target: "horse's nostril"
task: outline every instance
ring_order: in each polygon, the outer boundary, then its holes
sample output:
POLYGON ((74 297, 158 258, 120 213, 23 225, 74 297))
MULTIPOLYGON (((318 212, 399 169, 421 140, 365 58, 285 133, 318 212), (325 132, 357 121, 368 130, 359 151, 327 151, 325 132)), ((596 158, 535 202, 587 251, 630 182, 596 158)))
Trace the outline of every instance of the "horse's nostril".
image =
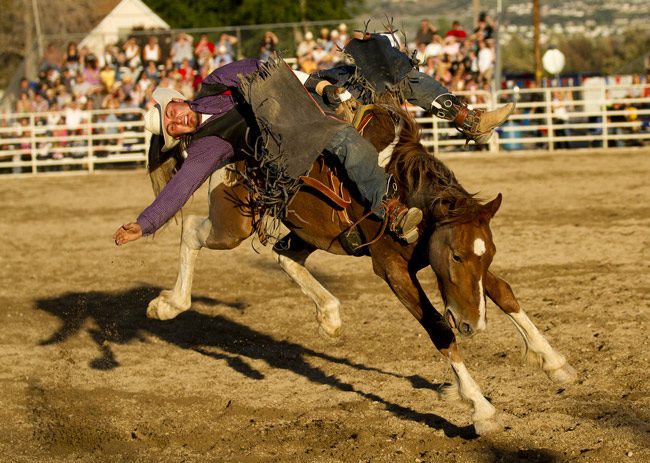
POLYGON ((468 335, 472 334, 473 330, 471 326, 467 323, 466 322, 462 322, 459 326, 459 331, 464 335, 468 335))

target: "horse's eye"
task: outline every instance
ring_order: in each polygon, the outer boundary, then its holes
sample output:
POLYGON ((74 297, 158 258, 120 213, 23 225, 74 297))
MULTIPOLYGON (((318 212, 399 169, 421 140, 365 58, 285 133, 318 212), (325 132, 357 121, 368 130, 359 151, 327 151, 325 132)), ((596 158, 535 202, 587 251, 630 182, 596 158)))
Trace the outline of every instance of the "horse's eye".
POLYGON ((462 258, 458 255, 456 254, 455 253, 452 257, 455 262, 460 263, 462 262, 462 258))

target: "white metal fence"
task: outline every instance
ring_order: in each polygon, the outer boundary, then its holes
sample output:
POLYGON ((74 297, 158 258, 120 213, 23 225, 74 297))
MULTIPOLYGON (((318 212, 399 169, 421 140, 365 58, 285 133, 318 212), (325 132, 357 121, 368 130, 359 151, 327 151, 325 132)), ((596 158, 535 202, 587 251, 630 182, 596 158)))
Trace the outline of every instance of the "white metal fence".
MULTIPOLYGON (((500 91, 495 94, 482 91, 456 93, 463 96, 478 109, 492 109, 501 104, 512 101, 517 101, 516 111, 504 126, 498 129, 489 146, 483 147, 469 145, 469 149, 488 149, 493 152, 531 150, 546 150, 551 151, 584 148, 603 148, 644 146, 650 144, 650 85, 606 85, 603 81, 597 80, 592 84, 576 87, 562 87, 535 89, 513 89, 500 91)), ((416 107, 417 119, 423 130, 423 144, 435 153, 468 149, 462 136, 448 123, 434 117, 422 117, 416 107)))
POLYGON ((17 113, 0 116, 0 173, 29 174, 56 171, 83 170, 91 172, 97 169, 145 165, 147 146, 143 120, 143 112, 140 108, 90 111, 69 108, 64 111, 36 113, 17 113))
MULTIPOLYGON (((488 147, 466 146, 463 137, 447 122, 431 117, 421 117, 413 107, 422 129, 423 144, 434 153, 486 149, 492 152, 526 150, 561 150, 595 147, 601 148, 645 146, 650 144, 650 92, 646 85, 610 86, 592 86, 500 91, 495 95, 486 92, 462 93, 476 108, 492 108, 507 101, 517 100, 517 111, 498 132, 488 147)), ((35 174, 52 171, 83 170, 91 172, 97 169, 145 165, 147 142, 142 119, 143 110, 129 109, 87 111, 70 109, 58 112, 11 114, 0 116, 0 174, 35 174)))

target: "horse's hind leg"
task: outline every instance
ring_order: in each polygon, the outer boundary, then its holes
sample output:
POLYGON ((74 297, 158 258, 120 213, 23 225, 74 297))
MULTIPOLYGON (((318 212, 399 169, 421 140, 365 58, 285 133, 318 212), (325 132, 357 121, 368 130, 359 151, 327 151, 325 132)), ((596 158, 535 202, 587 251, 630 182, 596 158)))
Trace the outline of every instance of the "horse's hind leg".
POLYGON ((292 280, 298 284, 302 290, 316 305, 316 315, 320 332, 331 338, 339 337, 341 328, 340 307, 340 301, 318 282, 304 265, 307 257, 316 249, 295 235, 295 234, 291 233, 273 247, 273 252, 282 268, 292 280))
POLYGON ((233 198, 246 192, 240 187, 229 188, 222 184, 212 191, 210 198, 210 217, 190 216, 183 220, 183 226, 180 247, 179 271, 173 290, 163 290, 160 295, 149 303, 146 314, 150 318, 165 320, 172 319, 191 307, 191 292, 194 270, 199 251, 204 247, 211 249, 233 249, 252 234, 251 219, 244 214, 233 202, 233 198))
POLYGON ((529 318, 517 301, 511 288, 507 282, 488 271, 485 286, 487 294, 508 316, 513 323, 524 340, 527 357, 534 363, 541 365, 542 369, 551 380, 557 383, 569 383, 575 381, 577 377, 576 372, 566 360, 564 356, 556 351, 552 347, 529 318))

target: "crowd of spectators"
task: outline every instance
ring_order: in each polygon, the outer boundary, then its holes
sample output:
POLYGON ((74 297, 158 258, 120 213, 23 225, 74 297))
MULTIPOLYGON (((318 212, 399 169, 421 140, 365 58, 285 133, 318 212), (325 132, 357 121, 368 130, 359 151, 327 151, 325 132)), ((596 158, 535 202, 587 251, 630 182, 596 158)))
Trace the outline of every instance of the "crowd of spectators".
MULTIPOLYGON (((474 28, 468 31, 463 27, 459 21, 453 21, 451 28, 446 31, 441 31, 427 19, 422 19, 418 30, 416 34, 414 44, 421 71, 434 77, 452 92, 479 90, 489 91, 493 80, 496 52, 495 53, 496 26, 490 16, 485 13, 481 13, 474 28)), ((471 103, 480 103, 480 93, 473 97, 477 100, 471 103)))
MULTIPOLYGON (((142 47, 135 36, 131 36, 119 46, 115 44, 108 45, 99 56, 73 42, 68 43, 63 51, 49 45, 45 51, 36 80, 21 79, 12 118, 0 117, 0 127, 12 125, 12 137, 29 137, 29 115, 35 115, 35 125, 49 127, 44 134, 58 140, 38 144, 39 159, 59 159, 63 157, 83 157, 86 153, 88 129, 84 126, 87 121, 106 123, 106 128, 92 129, 95 135, 115 135, 129 130, 128 122, 140 118, 138 112, 149 108, 152 103, 151 94, 156 86, 176 88, 189 99, 197 91, 203 79, 213 70, 234 60, 237 37, 222 33, 217 42, 212 42, 206 34, 201 34, 195 42, 190 34, 178 33, 165 54, 156 35, 149 36, 142 47), (105 112, 97 111, 91 116, 90 110, 111 110, 105 112)), ((110 137, 98 137, 95 155, 107 154, 110 137)), ((29 152, 29 146, 1 145, 0 149, 29 152)), ((123 151, 120 136, 111 141, 115 150, 123 151)), ((28 154, 12 158, 30 159, 28 154)))
MULTIPOLYGON (((148 109, 152 103, 151 94, 156 86, 175 88, 190 99, 200 87, 202 80, 214 70, 237 59, 238 38, 223 32, 215 42, 206 34, 192 35, 180 32, 162 47, 157 35, 128 37, 122 44, 110 44, 98 55, 72 41, 62 50, 50 44, 45 51, 36 81, 22 79, 14 109, 19 114, 46 113, 36 119, 37 125, 57 126, 47 134, 64 139, 66 135, 83 134, 84 122, 90 120, 89 110, 124 110, 94 113, 92 122, 107 122, 107 128, 95 132, 110 135, 125 131, 125 122, 138 119, 138 111, 148 109)), ((448 31, 440 31, 429 19, 422 19, 417 29, 402 47, 409 55, 414 54, 421 71, 432 76, 453 92, 466 91, 470 93, 469 103, 483 103, 480 90, 490 90, 494 74, 496 25, 487 13, 481 13, 475 26, 466 30, 459 21, 454 21, 448 31)), ((300 41, 295 46, 295 67, 308 73, 334 66, 344 58, 341 51, 349 39, 348 26, 344 23, 332 28, 323 27, 316 34, 310 30, 304 30, 300 41)), ((288 48, 272 30, 263 34, 257 50, 257 58, 266 60, 277 52, 288 48)), ((17 136, 27 136, 28 118, 13 118, 17 136)), ((53 158, 68 155, 45 150, 42 156, 53 158)), ((65 146, 66 141, 50 143, 50 147, 65 146)), ((7 118, 0 118, 0 126, 7 126, 7 118)), ((556 114, 556 120, 564 120, 565 116, 556 114)), ((397 33, 398 43, 403 38, 397 33)))
MULTIPOLYGON (((223 33, 217 41, 212 41, 206 33, 195 37, 186 33, 178 33, 165 54, 155 34, 144 41, 133 35, 120 45, 110 44, 98 57, 87 48, 70 41, 63 51, 51 46, 46 49, 36 82, 23 79, 14 111, 24 113, 64 110, 75 106, 83 110, 123 108, 147 108, 152 90, 157 86, 174 87, 189 98, 197 91, 204 77, 215 69, 236 60, 235 48, 238 40, 235 36, 223 33)), ((486 88, 491 81, 494 63, 494 25, 488 15, 482 14, 475 29, 468 34, 456 20, 450 30, 441 35, 430 21, 423 19, 413 42, 403 48, 407 51, 414 49, 422 71, 434 76, 453 91, 474 87, 486 88)), ((317 35, 307 29, 296 47, 296 67, 309 73, 336 65, 342 58, 341 50, 349 39, 348 26, 344 22, 335 28, 322 27, 317 35)), ((264 60, 275 54, 279 46, 278 36, 273 31, 266 31, 261 41, 257 57, 264 60)))
MULTIPOLYGON (((428 19, 422 19, 416 33, 404 43, 400 33, 394 34, 393 38, 397 40, 401 48, 410 55, 414 53, 419 65, 419 69, 435 78, 452 91, 490 90, 494 74, 495 56, 496 25, 489 15, 481 13, 475 26, 467 32, 458 20, 453 22, 449 30, 441 31, 428 19)), ((341 50, 349 39, 348 30, 346 24, 340 24, 336 29, 321 28, 317 38, 312 31, 306 31, 296 50, 297 65, 300 70, 309 73, 335 65, 343 59, 341 50)), ((472 103, 483 103, 480 91, 472 95, 472 103)))

